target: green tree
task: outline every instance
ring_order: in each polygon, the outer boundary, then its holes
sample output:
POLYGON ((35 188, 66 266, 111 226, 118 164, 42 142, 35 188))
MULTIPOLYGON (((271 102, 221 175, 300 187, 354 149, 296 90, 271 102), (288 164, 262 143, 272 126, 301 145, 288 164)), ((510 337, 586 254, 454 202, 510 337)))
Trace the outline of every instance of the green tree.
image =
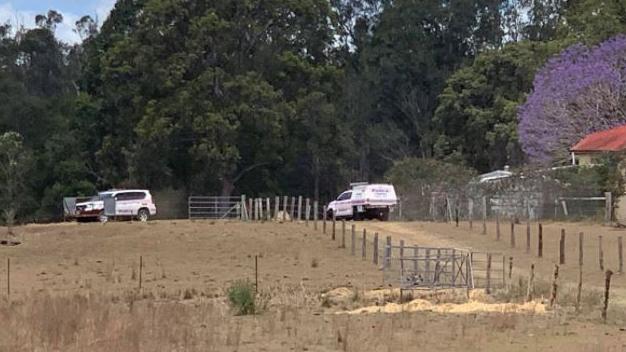
POLYGON ((15 132, 6 132, 0 136, 0 196, 2 200, 3 208, 3 216, 8 229, 9 234, 12 234, 12 228, 16 215, 27 196, 25 193, 27 190, 26 176, 29 169, 29 156, 24 147, 21 135, 15 132))
MULTIPOLYGON (((346 86, 347 111, 358 130, 357 141, 363 153, 361 160, 368 160, 374 169, 360 174, 373 173, 369 178, 381 175, 394 160, 409 156, 430 157, 436 140, 432 120, 437 104, 437 97, 442 90, 447 78, 482 49, 499 46, 503 38, 501 7, 503 1, 491 0, 465 0, 448 3, 437 1, 398 1, 386 3, 371 29, 366 41, 356 52, 354 74, 358 78, 353 80, 349 71, 350 82, 346 86)), ((365 168, 362 161, 360 169, 365 168)))
POLYGON ((559 36, 563 38, 569 38, 573 41, 580 41, 590 44, 596 44, 609 38, 626 30, 626 3, 621 0, 611 0, 607 1, 599 0, 578 0, 569 2, 565 10, 565 20, 560 22, 559 31, 559 36))
POLYGON ((477 57, 472 64, 457 71, 447 80, 445 88, 439 97, 439 104, 435 113, 435 121, 439 135, 435 147, 435 155, 441 159, 460 155, 465 163, 481 171, 485 172, 508 165, 521 165, 525 160, 517 139, 517 108, 525 99, 526 94, 531 90, 535 72, 545 61, 548 57, 560 49, 560 43, 543 43, 525 41, 506 45, 503 49, 487 51, 477 57))

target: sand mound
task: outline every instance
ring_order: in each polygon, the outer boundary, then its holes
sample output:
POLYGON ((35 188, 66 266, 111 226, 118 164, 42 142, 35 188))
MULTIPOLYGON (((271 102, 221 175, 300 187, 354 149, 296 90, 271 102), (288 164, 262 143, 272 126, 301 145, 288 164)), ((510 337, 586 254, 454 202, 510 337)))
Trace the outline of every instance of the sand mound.
POLYGON ((522 304, 506 303, 488 303, 473 301, 467 303, 455 304, 450 303, 440 304, 434 304, 426 300, 420 299, 416 299, 404 304, 390 303, 383 306, 370 306, 343 312, 339 312, 336 314, 391 313, 426 311, 430 311, 440 313, 451 313, 455 314, 474 313, 484 312, 485 313, 505 313, 542 314, 546 312, 544 304, 534 302, 530 302, 522 304))
POLYGON ((354 295, 355 294, 353 290, 345 287, 340 287, 332 290, 322 295, 322 298, 326 300, 333 305, 338 305, 346 303, 353 299, 354 295))

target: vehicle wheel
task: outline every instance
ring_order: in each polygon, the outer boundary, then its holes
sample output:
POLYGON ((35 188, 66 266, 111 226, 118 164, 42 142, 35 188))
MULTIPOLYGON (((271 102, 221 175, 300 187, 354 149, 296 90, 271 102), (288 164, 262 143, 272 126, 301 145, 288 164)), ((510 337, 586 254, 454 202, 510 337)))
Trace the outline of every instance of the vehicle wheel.
POLYGON ((358 221, 362 220, 361 214, 358 213, 357 208, 358 207, 353 207, 353 215, 352 217, 353 221, 358 221))
POLYGON ((333 211, 334 210, 331 209, 327 210, 327 218, 330 220, 334 219, 333 218, 333 211))
POLYGON ((137 216, 138 220, 142 222, 147 222, 149 219, 150 214, 149 213, 148 209, 143 208, 139 210, 137 216))

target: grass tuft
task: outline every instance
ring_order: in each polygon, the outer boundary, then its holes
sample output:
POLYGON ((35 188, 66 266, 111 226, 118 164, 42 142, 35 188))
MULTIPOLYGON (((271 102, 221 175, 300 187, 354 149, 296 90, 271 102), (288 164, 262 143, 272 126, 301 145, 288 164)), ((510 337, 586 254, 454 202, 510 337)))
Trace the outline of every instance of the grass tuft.
POLYGON ((237 315, 245 315, 256 314, 255 291, 254 285, 248 280, 237 280, 227 291, 228 300, 231 306, 236 312, 237 315))

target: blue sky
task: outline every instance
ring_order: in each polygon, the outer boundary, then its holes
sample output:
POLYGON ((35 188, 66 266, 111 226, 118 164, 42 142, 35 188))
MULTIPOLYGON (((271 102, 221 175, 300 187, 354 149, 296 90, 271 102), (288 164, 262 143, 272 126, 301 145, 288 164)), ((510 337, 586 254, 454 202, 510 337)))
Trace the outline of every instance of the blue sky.
POLYGON ((9 22, 13 25, 23 25, 26 27, 30 27, 34 26, 34 17, 38 14, 45 14, 49 9, 53 9, 63 14, 65 22, 58 26, 56 30, 56 35, 62 40, 73 44, 81 39, 72 30, 76 21, 84 15, 90 15, 94 18, 98 17, 100 24, 107 17, 111 9, 115 5, 115 0, 0 0, 0 22, 9 22))

